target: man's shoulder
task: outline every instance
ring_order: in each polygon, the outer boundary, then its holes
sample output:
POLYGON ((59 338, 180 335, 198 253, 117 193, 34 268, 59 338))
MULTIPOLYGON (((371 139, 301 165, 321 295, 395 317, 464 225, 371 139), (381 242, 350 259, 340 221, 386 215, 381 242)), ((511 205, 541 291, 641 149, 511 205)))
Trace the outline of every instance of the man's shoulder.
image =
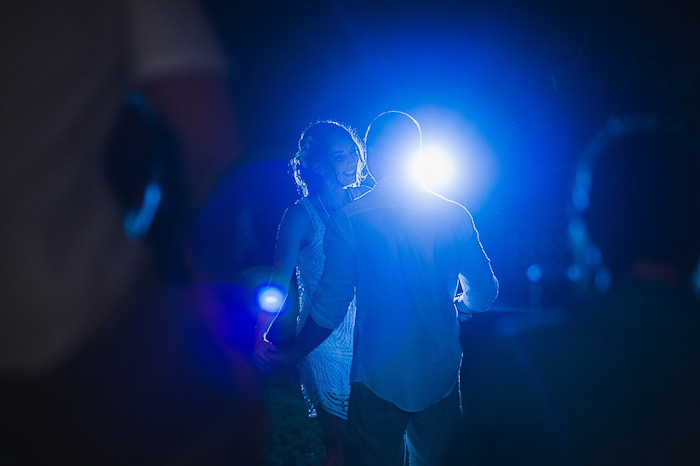
POLYGON ((471 216, 468 210, 461 204, 455 201, 442 196, 432 191, 426 190, 421 198, 424 204, 424 208, 432 210, 436 210, 452 218, 469 217, 471 216))
MULTIPOLYGON (((465 217, 471 217, 469 211, 461 204, 455 201, 451 200, 431 191, 423 189, 418 189, 413 191, 403 191, 401 195, 402 204, 411 208, 421 210, 428 212, 439 212, 454 218, 465 217)), ((345 214, 349 217, 383 206, 387 207, 385 197, 373 191, 370 191, 365 193, 360 197, 343 207, 345 214)), ((400 206, 390 202, 389 205, 394 204, 395 208, 400 206)))

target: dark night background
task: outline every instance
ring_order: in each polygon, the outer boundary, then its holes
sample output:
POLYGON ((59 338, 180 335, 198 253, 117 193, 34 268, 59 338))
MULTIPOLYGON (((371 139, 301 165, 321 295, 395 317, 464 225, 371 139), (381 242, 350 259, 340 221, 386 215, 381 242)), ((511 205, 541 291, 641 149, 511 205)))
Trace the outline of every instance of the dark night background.
MULTIPOLYGON (((231 63, 230 85, 245 149, 241 159, 224 174, 193 221, 184 207, 184 190, 174 140, 137 97, 115 135, 115 167, 108 167, 117 194, 126 203, 140 199, 154 165, 163 164, 163 199, 147 239, 156 260, 164 288, 124 315, 122 326, 107 330, 105 342, 97 340, 55 373, 28 383, 33 391, 26 391, 22 380, 1 389, 23 399, 35 414, 27 415, 20 404, 7 419, 22 421, 31 436, 37 419, 43 443, 64 452, 64 436, 75 455, 90 457, 83 416, 97 425, 89 435, 109 442, 96 456, 113 451, 150 461, 138 448, 156 455, 180 446, 178 441, 220 416, 247 414, 245 398, 224 406, 219 402, 265 378, 249 364, 256 314, 255 291, 269 279, 277 227, 285 209, 298 198, 288 164, 302 131, 314 120, 331 119, 349 124, 362 136, 375 115, 391 109, 411 113, 422 126, 425 146, 443 145, 455 161, 454 183, 438 192, 465 205, 472 213, 501 288, 494 310, 471 319, 468 341, 499 318, 541 306, 556 310, 573 303, 565 271, 572 261, 567 241, 567 212, 577 157, 610 118, 653 114, 696 139, 700 132, 700 2, 673 0, 481 0, 467 1, 365 0, 351 1, 200 0, 231 63), (533 264, 541 267, 541 280, 533 285, 525 273, 533 264), (195 263, 198 283, 187 283, 186 267, 195 263), (229 371, 232 359, 240 372, 229 371), (202 318, 198 310, 213 311, 202 318)), ((271 413, 266 464, 319 464, 323 455, 321 430, 307 414, 294 376, 263 381, 283 384, 266 391, 267 408, 271 413)), ((239 453, 258 448, 244 443, 262 436, 241 421, 231 447, 239 453)), ((0 444, 0 466, 9 433, 24 432, 6 421, 0 444)), ((265 432, 267 420, 259 416, 256 427, 265 432)), ((14 399, 4 395, 5 406, 14 399)))
POLYGON ((224 179, 210 201, 203 231, 215 231, 219 241, 209 241, 200 252, 225 279, 248 267, 268 265, 272 258, 275 230, 284 208, 297 198, 286 164, 294 153, 299 134, 313 120, 329 118, 348 123, 362 134, 375 115, 390 108, 410 112, 421 122, 425 143, 446 141, 460 176, 441 193, 464 204, 473 214, 487 252, 502 285, 498 306, 527 305, 526 269, 534 263, 542 267, 545 302, 561 302, 565 269, 570 262, 566 239, 566 210, 576 157, 610 117, 651 113, 671 120, 693 134, 700 129, 700 84, 698 4, 693 2, 629 1, 515 1, 427 2, 388 0, 350 2, 330 1, 285 2, 265 1, 230 2, 209 0, 204 2, 233 66, 232 88, 236 99, 246 151, 240 167, 224 179), (242 217, 254 226, 254 233, 233 247, 231 240, 242 217))

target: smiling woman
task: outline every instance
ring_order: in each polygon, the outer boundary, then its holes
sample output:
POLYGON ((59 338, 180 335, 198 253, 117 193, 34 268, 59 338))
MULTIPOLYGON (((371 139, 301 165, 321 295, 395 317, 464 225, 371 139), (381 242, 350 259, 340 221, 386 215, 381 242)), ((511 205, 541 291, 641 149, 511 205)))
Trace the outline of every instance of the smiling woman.
POLYGON ((305 197, 321 194, 324 188, 337 188, 334 184, 339 184, 341 189, 347 186, 357 186, 364 176, 364 155, 360 141, 352 129, 336 122, 330 121, 320 121, 308 127, 304 132, 298 143, 298 150, 291 163, 297 188, 300 194, 305 197))
POLYGON ((357 181, 357 172, 360 159, 357 143, 345 135, 335 134, 328 136, 326 145, 327 145, 329 154, 328 163, 335 174, 336 181, 343 186, 354 185, 357 181))
MULTIPOLYGON (((279 227, 272 275, 268 289, 282 290, 279 295, 260 294, 262 311, 259 313, 255 349, 255 358, 259 368, 266 369, 270 363, 270 355, 275 353, 276 347, 267 338, 268 330, 283 307, 292 275, 296 274, 299 293, 299 315, 296 320, 298 332, 308 317, 315 289, 323 272, 325 259, 323 244, 326 225, 335 211, 347 204, 360 194, 358 187, 364 172, 364 155, 361 143, 352 129, 331 120, 314 123, 304 131, 298 143, 298 151, 291 163, 298 190, 303 197, 286 211, 279 227)), ((354 299, 344 321, 323 344, 300 361, 298 368, 303 392, 310 418, 317 416, 325 435, 327 456, 324 464, 339 464, 343 457, 343 441, 350 389, 349 377, 352 354, 355 311, 354 299)))

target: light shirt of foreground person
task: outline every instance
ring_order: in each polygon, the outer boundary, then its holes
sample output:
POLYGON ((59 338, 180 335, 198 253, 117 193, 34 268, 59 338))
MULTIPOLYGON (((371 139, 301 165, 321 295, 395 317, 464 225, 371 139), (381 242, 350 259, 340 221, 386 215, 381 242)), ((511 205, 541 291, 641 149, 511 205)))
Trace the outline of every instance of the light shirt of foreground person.
POLYGON ((380 179, 373 191, 337 211, 329 222, 325 238, 326 263, 323 275, 314 296, 311 316, 319 326, 334 329, 341 323, 356 289, 357 309, 351 383, 361 382, 378 396, 409 412, 420 411, 438 402, 451 393, 458 378, 462 352, 459 340, 459 320, 452 300, 458 278, 466 285, 465 301, 471 311, 484 311, 491 305, 497 295, 498 284, 480 242, 470 213, 461 205, 443 198, 402 177, 391 176, 380 179))

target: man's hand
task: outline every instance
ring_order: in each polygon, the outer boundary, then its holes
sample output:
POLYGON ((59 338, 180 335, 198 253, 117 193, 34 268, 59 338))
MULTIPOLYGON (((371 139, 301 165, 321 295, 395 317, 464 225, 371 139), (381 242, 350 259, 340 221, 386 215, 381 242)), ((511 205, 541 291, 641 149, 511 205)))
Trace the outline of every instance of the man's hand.
POLYGON ((281 371, 287 366, 292 366, 297 364, 300 358, 293 356, 291 349, 279 349, 263 337, 256 339, 254 346, 254 352, 253 357, 257 368, 268 373, 281 371))
POLYGON ((309 316, 296 339, 290 347, 286 349, 280 349, 276 347, 268 342, 270 346, 260 345, 260 353, 256 350, 255 358, 259 368, 268 372, 277 371, 282 369, 287 366, 292 366, 297 364, 300 360, 321 343, 332 333, 332 329, 321 327, 314 322, 313 318, 309 316))

